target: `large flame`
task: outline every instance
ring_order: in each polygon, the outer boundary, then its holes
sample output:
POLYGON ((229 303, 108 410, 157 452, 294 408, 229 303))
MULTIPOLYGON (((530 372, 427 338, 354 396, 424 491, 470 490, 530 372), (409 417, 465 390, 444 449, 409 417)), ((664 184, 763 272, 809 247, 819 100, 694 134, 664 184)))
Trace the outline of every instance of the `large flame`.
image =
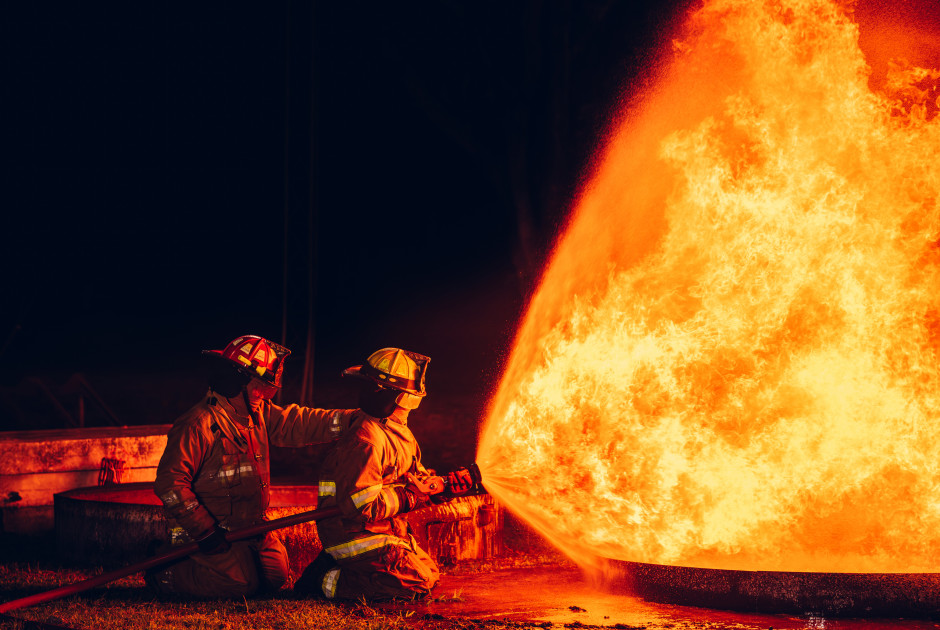
POLYGON ((938 371, 940 235, 940 116, 936 118, 939 72, 895 61, 881 78, 872 76, 851 11, 828 0, 713 0, 695 12, 658 75, 657 87, 625 116, 583 194, 527 314, 482 434, 478 459, 489 490, 581 564, 595 557, 703 567, 798 571, 915 572, 940 570, 940 375, 938 371))

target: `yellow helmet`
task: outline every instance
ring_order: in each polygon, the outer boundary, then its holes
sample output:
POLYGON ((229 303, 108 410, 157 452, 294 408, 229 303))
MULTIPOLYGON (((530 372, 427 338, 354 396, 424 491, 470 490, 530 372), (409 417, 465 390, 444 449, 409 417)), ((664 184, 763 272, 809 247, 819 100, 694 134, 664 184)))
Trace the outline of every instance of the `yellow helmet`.
POLYGON ((343 375, 371 380, 383 388, 395 389, 411 396, 401 398, 399 405, 408 408, 416 408, 420 398, 426 396, 425 376, 430 357, 396 348, 383 348, 371 354, 365 364, 353 366, 344 370, 343 375))

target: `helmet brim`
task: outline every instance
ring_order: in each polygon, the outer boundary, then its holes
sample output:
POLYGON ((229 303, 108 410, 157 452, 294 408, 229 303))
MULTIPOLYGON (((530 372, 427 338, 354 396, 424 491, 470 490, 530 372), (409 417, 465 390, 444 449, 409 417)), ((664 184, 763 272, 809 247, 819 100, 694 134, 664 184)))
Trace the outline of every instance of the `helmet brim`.
POLYGON ((401 379, 396 377, 388 378, 380 375, 381 373, 370 365, 365 364, 352 366, 343 371, 341 375, 368 381, 374 383, 384 388, 396 390, 405 393, 421 398, 426 396, 426 391, 419 391, 415 388, 411 387, 409 382, 402 384, 401 379))
POLYGON ((362 365, 357 365, 349 367, 342 372, 342 376, 347 376, 355 378, 371 380, 371 379, 361 373, 362 365))

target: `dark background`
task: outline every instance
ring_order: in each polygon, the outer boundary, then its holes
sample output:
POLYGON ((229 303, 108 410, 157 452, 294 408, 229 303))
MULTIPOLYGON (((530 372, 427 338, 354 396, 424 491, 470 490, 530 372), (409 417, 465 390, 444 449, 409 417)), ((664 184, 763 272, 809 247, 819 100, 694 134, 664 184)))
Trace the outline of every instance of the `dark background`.
POLYGON ((433 357, 427 383, 433 393, 474 401, 468 415, 476 417, 496 383, 520 317, 610 118, 642 77, 651 47, 673 14, 668 4, 612 1, 426 2, 300 2, 295 0, 249 4, 221 2, 7 3, 0 28, 4 48, 3 293, 0 326, 0 429, 170 422, 204 390, 196 368, 200 349, 219 348, 240 333, 261 334, 292 348, 284 398, 322 406, 343 404, 339 371, 383 346, 404 347, 433 357))

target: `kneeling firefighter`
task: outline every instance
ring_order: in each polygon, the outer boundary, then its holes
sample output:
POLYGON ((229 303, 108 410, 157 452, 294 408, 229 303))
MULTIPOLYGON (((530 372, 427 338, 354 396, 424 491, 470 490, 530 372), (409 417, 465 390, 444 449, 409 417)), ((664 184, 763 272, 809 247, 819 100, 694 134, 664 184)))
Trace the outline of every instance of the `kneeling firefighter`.
POLYGON ((289 579, 287 552, 277 536, 271 531, 255 539, 228 543, 223 532, 250 526, 266 520, 270 489, 269 445, 299 446, 336 440, 348 426, 356 410, 324 410, 291 405, 280 407, 270 400, 280 387, 284 361, 290 350, 261 337, 246 334, 230 342, 223 350, 205 350, 209 390, 202 400, 175 421, 157 470, 154 488, 168 516, 176 525, 172 532, 173 543, 198 542, 200 551, 187 559, 149 571, 144 578, 159 593, 201 597, 238 597, 281 588, 289 579))
POLYGON ((348 430, 330 450, 321 469, 318 508, 340 507, 341 516, 319 521, 317 527, 323 550, 293 587, 298 594, 325 597, 331 599, 422 597, 430 593, 439 580, 439 570, 433 559, 417 544, 403 515, 432 501, 448 500, 470 490, 474 482, 466 468, 441 477, 435 476, 422 465, 420 449, 408 425, 409 412, 417 408, 425 394, 425 375, 430 358, 396 348, 384 348, 372 354, 364 364, 348 368, 343 375, 361 379, 360 406, 348 430))

